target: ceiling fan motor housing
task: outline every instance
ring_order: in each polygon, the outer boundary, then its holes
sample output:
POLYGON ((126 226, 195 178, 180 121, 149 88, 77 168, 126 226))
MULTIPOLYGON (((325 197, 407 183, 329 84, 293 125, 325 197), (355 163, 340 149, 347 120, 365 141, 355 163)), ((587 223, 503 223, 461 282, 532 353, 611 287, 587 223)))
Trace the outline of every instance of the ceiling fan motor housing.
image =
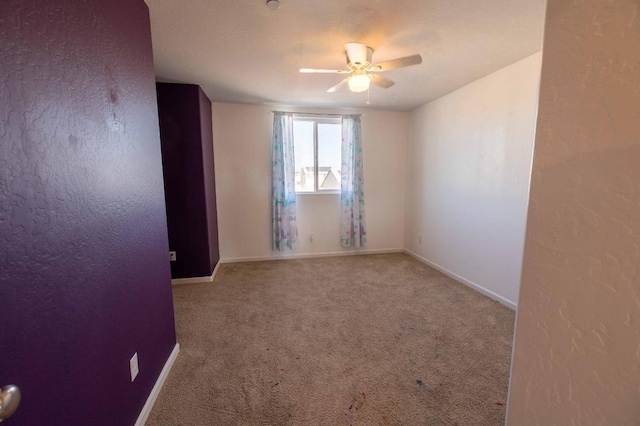
POLYGON ((363 44, 359 43, 351 42, 353 43, 345 43, 345 51, 347 58, 347 64, 352 68, 360 69, 364 69, 371 65, 373 52, 373 49, 363 44))

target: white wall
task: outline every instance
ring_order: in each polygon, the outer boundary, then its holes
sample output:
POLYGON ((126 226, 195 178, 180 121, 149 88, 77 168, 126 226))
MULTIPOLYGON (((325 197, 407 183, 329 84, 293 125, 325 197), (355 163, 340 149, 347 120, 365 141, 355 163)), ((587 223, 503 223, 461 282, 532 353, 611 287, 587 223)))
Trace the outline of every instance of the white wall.
MULTIPOLYGON (((315 195, 298 195, 297 202, 300 249, 280 254, 271 250, 271 209, 270 194, 272 110, 277 109, 300 112, 338 113, 343 111, 297 108, 276 108, 264 105, 213 103, 213 129, 220 252, 222 260, 274 257, 355 251, 340 247, 340 217, 339 194, 315 195), (314 242, 308 241, 311 233, 315 234, 314 242)), ((402 250, 404 231, 405 177, 408 113, 370 110, 344 112, 352 113, 365 112, 362 121, 367 233, 368 241, 363 251, 402 250)))
POLYGON ((441 269, 451 272, 462 281, 483 289, 509 306, 516 307, 520 281, 536 110, 541 58, 541 54, 537 53, 412 111, 408 145, 405 247, 441 269))
POLYGON ((587 0, 579 2, 548 2, 539 108, 521 292, 518 309, 511 384, 507 420, 510 425, 640 425, 640 75, 638 67, 640 60, 640 4, 637 0, 602 1, 587 0))

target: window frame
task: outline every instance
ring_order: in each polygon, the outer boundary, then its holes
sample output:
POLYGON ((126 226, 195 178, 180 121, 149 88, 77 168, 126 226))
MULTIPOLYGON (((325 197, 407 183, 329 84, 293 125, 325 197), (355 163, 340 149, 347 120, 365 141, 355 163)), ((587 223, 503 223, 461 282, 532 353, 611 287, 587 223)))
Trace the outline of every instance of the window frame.
POLYGON ((293 118, 294 123, 303 121, 313 123, 313 145, 314 165, 313 163, 314 171, 314 191, 295 191, 296 195, 311 195, 340 194, 342 189, 318 189, 319 184, 318 147, 318 123, 325 124, 336 124, 342 126, 342 121, 341 117, 326 115, 312 115, 296 114, 293 118))

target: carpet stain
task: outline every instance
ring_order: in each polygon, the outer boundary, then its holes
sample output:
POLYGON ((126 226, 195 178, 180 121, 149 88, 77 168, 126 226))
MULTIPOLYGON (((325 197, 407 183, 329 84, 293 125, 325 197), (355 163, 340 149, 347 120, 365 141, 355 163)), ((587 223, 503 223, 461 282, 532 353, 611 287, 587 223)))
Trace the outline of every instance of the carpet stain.
POLYGON ((349 412, 355 409, 356 411, 361 409, 364 405, 366 401, 366 394, 365 392, 361 392, 360 394, 355 396, 349 408, 349 412))
POLYGON ((423 390, 428 394, 433 397, 434 395, 432 391, 422 380, 418 379, 416 379, 416 384, 423 390))

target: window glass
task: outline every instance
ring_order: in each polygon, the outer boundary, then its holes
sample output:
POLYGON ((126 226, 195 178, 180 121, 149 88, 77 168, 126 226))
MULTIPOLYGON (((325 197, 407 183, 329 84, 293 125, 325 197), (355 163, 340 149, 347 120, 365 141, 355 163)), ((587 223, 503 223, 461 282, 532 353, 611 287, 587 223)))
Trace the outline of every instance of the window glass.
POLYGON ((341 124, 336 124, 318 123, 318 190, 340 190, 341 146, 341 132, 342 128, 341 124))
POLYGON ((294 144, 295 166, 295 188, 296 192, 313 192, 315 187, 314 181, 315 177, 314 174, 315 170, 314 165, 314 122, 310 121, 294 120, 294 144))
POLYGON ((329 118, 312 118, 303 117, 294 119, 295 180, 295 192, 315 192, 340 190, 341 185, 340 169, 341 165, 341 148, 342 126, 339 119, 329 118))

